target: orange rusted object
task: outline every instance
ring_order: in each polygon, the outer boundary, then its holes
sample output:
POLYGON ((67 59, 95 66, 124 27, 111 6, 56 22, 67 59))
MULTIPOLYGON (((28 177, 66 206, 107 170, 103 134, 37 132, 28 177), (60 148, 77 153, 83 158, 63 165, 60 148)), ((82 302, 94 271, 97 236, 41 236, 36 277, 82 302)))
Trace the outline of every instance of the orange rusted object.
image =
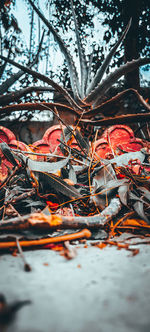
POLYGON ((103 138, 101 138, 94 143, 92 147, 95 152, 95 158, 98 159, 100 158, 98 157, 105 159, 109 159, 113 158, 113 155, 112 150, 109 145, 109 144, 104 136, 103 138))
POLYGON ((8 145, 10 141, 16 139, 16 138, 13 132, 7 128, 2 126, 0 126, 0 143, 5 142, 6 142, 8 145))
POLYGON ((6 178, 8 174, 8 169, 12 169, 13 166, 12 165, 5 157, 1 155, 1 159, 0 172, 0 183, 4 181, 6 178))
POLYGON ((9 145, 10 148, 24 151, 31 151, 29 147, 24 143, 15 139, 14 139, 10 141, 8 145, 9 145))
POLYGON ((43 140, 48 144, 49 144, 51 152, 56 152, 56 154, 61 154, 61 151, 59 147, 60 141, 59 143, 58 139, 60 140, 61 139, 62 129, 64 130, 65 128, 65 126, 56 125, 54 126, 53 126, 46 130, 45 134, 43 136, 43 140))
MULTIPOLYGON (((39 140, 33 143, 31 148, 32 148, 33 151, 37 153, 50 154, 51 152, 50 146, 44 139, 40 139, 42 140, 39 140)), ((45 160, 45 157, 43 156, 38 156, 37 154, 37 159, 40 160, 45 160)))
POLYGON ((123 153, 123 151, 130 152, 138 151, 145 146, 143 141, 139 138, 135 138, 134 135, 133 130, 129 127, 125 125, 115 125, 105 130, 101 138, 94 143, 92 148, 95 150, 95 156, 97 160, 100 156, 100 158, 109 159, 113 158, 114 155, 118 155, 123 153))
MULTIPOLYGON (((20 141, 16 140, 16 138, 14 134, 8 129, 4 127, 0 126, 0 138, 1 142, 4 142, 8 144, 10 148, 19 150, 32 152, 30 148, 24 143, 20 141)), ((6 158, 0 150, 0 154, 2 161, 0 167, 0 182, 2 182, 6 178, 8 174, 8 170, 13 168, 13 166, 6 158)), ((35 156, 29 155, 30 158, 35 159, 35 156)))
MULTIPOLYGON (((62 155, 61 149, 59 147, 59 143, 60 145, 59 139, 60 141, 62 136, 63 138, 62 129, 63 131, 66 127, 62 125, 63 126, 57 125, 55 125, 46 130, 45 135, 44 133, 43 140, 44 140, 49 144, 51 152, 54 152, 54 150, 56 154, 62 155)), ((72 148, 76 148, 76 149, 80 150, 80 148, 77 143, 76 139, 73 136, 66 144, 72 148)))

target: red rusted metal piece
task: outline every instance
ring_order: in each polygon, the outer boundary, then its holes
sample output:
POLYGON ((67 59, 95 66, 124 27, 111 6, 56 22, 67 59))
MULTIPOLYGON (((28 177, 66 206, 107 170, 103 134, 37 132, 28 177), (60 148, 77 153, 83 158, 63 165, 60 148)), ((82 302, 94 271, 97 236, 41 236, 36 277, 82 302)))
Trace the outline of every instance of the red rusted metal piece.
POLYGON ((144 141, 143 143, 142 139, 136 138, 135 137, 132 139, 126 144, 126 142, 120 144, 120 147, 119 145, 117 146, 121 148, 122 146, 122 150, 128 152, 140 151, 144 146, 144 141))
POLYGON ((125 140, 126 141, 127 141, 134 137, 134 133, 132 129, 129 127, 125 125, 123 125, 119 124, 121 125, 116 125, 112 126, 105 130, 102 136, 103 137, 107 138, 107 140, 109 139, 111 143, 111 140, 115 141, 119 141, 121 139, 125 140))
POLYGON ((15 139, 14 139, 10 141, 8 145, 9 145, 10 148, 24 151, 31 151, 29 147, 24 143, 15 139))
MULTIPOLYGON (((10 169, 12 168, 12 164, 8 161, 0 150, 1 163, 0 168, 0 182, 2 182, 6 177, 8 173, 8 169, 10 168, 10 169)), ((0 143, 6 142, 8 145, 11 140, 16 139, 16 138, 12 131, 5 127, 1 126, 0 127, 0 143)))
MULTIPOLYGON (((14 134, 8 129, 4 127, 0 126, 0 140, 1 138, 2 142, 6 142, 9 146, 10 148, 15 149, 21 150, 24 151, 30 151, 31 153, 31 149, 24 143, 20 141, 16 140, 16 138, 14 134)), ((6 178, 8 174, 8 170, 13 168, 13 166, 5 157, 0 150, 0 155, 2 159, 2 161, 0 167, 0 182, 1 182, 6 178)), ((29 156, 33 159, 35 159, 35 157, 33 156, 29 156)))
MULTIPOLYGON (((106 159, 112 159, 116 155, 122 154, 125 150, 127 152, 138 151, 149 143, 144 142, 142 139, 136 138, 134 136, 133 130, 129 127, 125 125, 114 125, 104 131, 103 136, 92 145, 92 149, 95 153, 95 158, 97 159, 101 158, 106 159)), ((51 127, 47 129, 42 139, 37 141, 32 144, 31 148, 24 143, 16 140, 15 135, 8 129, 4 127, 0 126, 0 138, 2 142, 6 142, 11 148, 17 149, 25 151, 33 151, 33 152, 46 154, 55 152, 55 154, 59 155, 63 155, 59 147, 59 146, 62 133, 62 129, 65 129, 65 126, 56 125, 51 127)), ((12 165, 5 158, 0 151, 2 162, 0 168, 0 181, 4 180, 8 173, 8 167, 12 168, 12 165)), ((73 136, 65 143, 73 148, 80 149, 80 148, 73 136)), ((137 174, 139 174, 141 166, 137 163, 134 165, 132 165, 133 171, 137 174)), ((45 160, 45 156, 35 156, 29 155, 31 159, 45 160)))
POLYGON ((2 126, 0 126, 0 143, 5 142, 6 142, 8 145, 11 140, 15 140, 16 138, 13 132, 7 128, 2 126))
POLYGON ((57 140, 59 139, 59 140, 61 139, 62 129, 65 129, 65 126, 64 126, 57 125, 53 126, 46 130, 45 134, 43 135, 43 139, 48 145, 49 143, 50 149, 51 150, 49 151, 54 152, 55 150, 56 154, 61 154, 61 151, 59 147, 57 146, 61 143, 57 140))
POLYGON ((0 183, 4 181, 8 174, 8 169, 10 168, 11 170, 13 166, 12 165, 5 157, 1 155, 1 159, 0 172, 0 183))
MULTIPOLYGON (((31 148, 33 152, 46 154, 51 153, 50 145, 43 139, 39 140, 33 143, 31 147, 31 148)), ((45 156, 37 156, 39 155, 36 156, 38 160, 45 160, 45 156)))
POLYGON ((95 158, 98 159, 100 158, 98 157, 105 159, 109 159, 113 158, 113 155, 112 150, 109 145, 109 144, 106 139, 107 138, 103 137, 96 141, 95 142, 92 147, 95 152, 95 158))
MULTIPOLYGON (((43 136, 43 140, 44 140, 49 144, 51 152, 54 152, 54 150, 56 154, 62 155, 62 153, 59 147, 60 142, 57 140, 61 140, 62 132, 65 128, 65 126, 56 125, 46 130, 45 134, 43 136)), ((75 138, 72 137, 68 142, 66 142, 67 145, 73 148, 75 148, 79 150, 80 148, 75 138)))
POLYGON ((138 151, 145 146, 144 142, 140 139, 139 138, 135 138, 134 135, 133 130, 129 127, 125 125, 115 125, 105 130, 101 138, 94 143, 92 148, 95 150, 95 156, 97 160, 100 156, 100 158, 109 159, 113 158, 114 155, 118 155, 123 153, 123 151, 130 152, 138 151))

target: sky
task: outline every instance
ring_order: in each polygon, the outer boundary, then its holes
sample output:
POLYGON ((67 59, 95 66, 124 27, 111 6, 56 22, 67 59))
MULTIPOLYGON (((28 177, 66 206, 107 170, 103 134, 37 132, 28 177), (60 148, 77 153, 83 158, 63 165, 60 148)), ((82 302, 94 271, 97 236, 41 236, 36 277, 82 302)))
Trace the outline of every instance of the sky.
MULTIPOLYGON (((27 9, 27 6, 24 0, 16 0, 16 3, 15 10, 13 10, 14 15, 16 18, 19 24, 19 26, 22 31, 23 38, 27 46, 29 47, 30 26, 30 21, 27 9)), ((101 26, 100 21, 96 15, 93 22, 94 22, 95 30, 94 38, 91 40, 97 42, 98 44, 102 43, 103 33, 104 35, 105 28, 101 26)), ((64 58, 62 54, 57 47, 57 50, 53 49, 51 53, 50 54, 50 60, 54 69, 54 73, 57 68, 58 62, 60 65, 64 63, 63 62, 64 58)), ((44 13, 48 20, 47 11, 45 9, 44 5, 45 1, 41 0, 40 1, 40 7, 41 9, 44 13)), ((75 33, 70 31, 68 34, 68 39, 71 34, 74 39, 75 37, 75 33)), ((78 59, 74 58, 76 65, 79 71, 79 66, 78 59)), ((90 42, 86 45, 89 49, 89 53, 92 51, 90 47, 90 42)), ((40 66, 41 71, 45 70, 44 69, 44 63, 42 69, 42 63, 40 66)), ((51 37, 51 44, 53 44, 53 37, 51 37)), ((35 16, 37 19, 37 16, 35 12, 35 16)), ((102 14, 100 17, 101 17, 102 20, 102 14)), ((67 34, 66 32, 65 37, 67 34)), ((60 33, 61 35, 61 30, 60 33)))

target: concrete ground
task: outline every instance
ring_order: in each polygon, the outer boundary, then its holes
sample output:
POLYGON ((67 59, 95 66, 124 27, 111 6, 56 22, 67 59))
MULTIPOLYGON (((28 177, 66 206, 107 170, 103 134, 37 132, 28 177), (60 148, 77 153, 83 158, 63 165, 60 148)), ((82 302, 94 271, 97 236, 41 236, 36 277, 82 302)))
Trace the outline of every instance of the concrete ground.
POLYGON ((0 292, 4 293, 9 303, 15 300, 31 299, 32 304, 24 307, 17 313, 16 318, 7 330, 9 332, 99 332, 109 332, 113 331, 118 332, 150 332, 150 265, 149 261, 150 253, 150 245, 141 245, 137 247, 141 250, 138 255, 132 257, 130 252, 123 249, 118 251, 115 247, 107 247, 102 250, 95 247, 84 248, 83 246, 77 249, 78 255, 73 259, 69 261, 54 251, 47 250, 25 251, 26 260, 32 265, 32 272, 24 272, 21 257, 14 257, 8 254, 0 257, 0 292))

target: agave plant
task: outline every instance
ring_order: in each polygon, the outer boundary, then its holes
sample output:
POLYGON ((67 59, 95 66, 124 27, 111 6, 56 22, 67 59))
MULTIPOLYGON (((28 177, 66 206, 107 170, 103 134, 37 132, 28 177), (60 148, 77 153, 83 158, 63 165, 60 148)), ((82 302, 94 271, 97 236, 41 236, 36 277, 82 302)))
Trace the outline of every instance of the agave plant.
MULTIPOLYGON (((59 113, 65 110, 75 113, 78 118, 82 116, 82 122, 87 122, 89 118, 93 118, 97 114, 102 112, 104 116, 108 116, 108 109, 112 108, 115 103, 130 93, 135 94, 147 110, 150 110, 150 105, 146 103, 136 90, 132 89, 125 90, 109 100, 102 103, 102 98, 119 78, 138 67, 150 63, 150 58, 140 58, 129 62, 121 66, 113 72, 108 75, 104 78, 104 76, 112 58, 120 44, 122 43, 127 34, 132 22, 131 18, 129 22, 119 39, 110 51, 102 65, 97 71, 93 79, 91 73, 92 63, 87 61, 79 32, 77 20, 76 18, 72 0, 70 0, 74 22, 80 66, 80 80, 72 55, 63 40, 53 26, 45 17, 39 8, 38 9, 32 0, 28 0, 33 9, 44 23, 53 36, 65 58, 68 68, 72 91, 72 95, 63 87, 48 77, 28 67, 15 62, 8 57, 0 56, 1 59, 19 68, 22 72, 27 73, 51 86, 54 90, 58 91, 67 100, 66 104, 45 103, 41 104, 26 104, 12 105, 1 108, 1 113, 11 110, 24 109, 42 109, 45 107, 50 107, 50 110, 55 110, 56 106, 59 113)), ((0 101, 1 105, 5 105, 33 90, 42 90, 42 87, 28 87, 28 88, 15 92, 9 94, 4 96, 0 96, 0 101)), ((97 121, 90 122, 94 125, 97 124, 107 124, 111 123, 111 119, 104 118, 97 121)), ((126 121, 130 122, 135 121, 135 118, 131 116, 130 117, 126 116, 126 121)), ((119 123, 124 121, 125 119, 123 118, 116 117, 115 121, 119 123)), ((138 121, 143 119, 143 114, 138 114, 138 121)), ((149 113, 144 113, 144 119, 150 117, 149 113)), ((49 87, 45 87, 45 89, 49 90, 49 87)))

